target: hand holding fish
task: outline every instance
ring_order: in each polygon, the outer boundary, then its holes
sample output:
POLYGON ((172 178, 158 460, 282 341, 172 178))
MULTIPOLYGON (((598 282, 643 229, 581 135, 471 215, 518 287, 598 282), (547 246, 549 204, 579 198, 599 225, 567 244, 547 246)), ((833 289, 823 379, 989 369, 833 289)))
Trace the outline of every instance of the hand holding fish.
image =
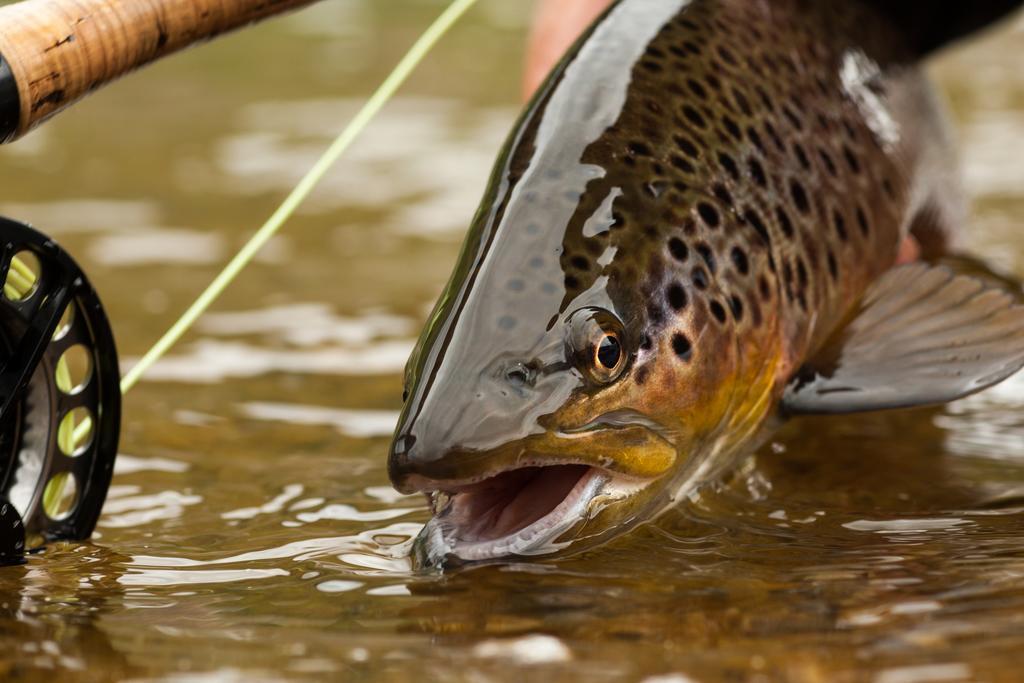
POLYGON ((528 99, 573 43, 594 20, 610 5, 612 0, 538 0, 528 42, 523 83, 524 99, 528 99))

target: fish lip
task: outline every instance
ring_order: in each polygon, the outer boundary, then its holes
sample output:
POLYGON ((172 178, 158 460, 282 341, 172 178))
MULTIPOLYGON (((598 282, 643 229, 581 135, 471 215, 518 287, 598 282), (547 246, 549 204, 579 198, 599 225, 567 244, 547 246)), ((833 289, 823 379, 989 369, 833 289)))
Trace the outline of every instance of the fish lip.
MULTIPOLYGON (((587 465, 607 472, 609 476, 632 481, 646 481, 656 479, 662 475, 649 476, 637 475, 615 470, 606 464, 597 462, 592 458, 539 454, 533 457, 517 458, 514 463, 503 463, 470 476, 455 478, 436 478, 417 473, 408 473, 396 486, 403 494, 426 493, 428 497, 431 492, 457 493, 466 488, 510 471, 531 467, 544 467, 562 465, 587 465)), ((654 439, 674 448, 675 444, 671 432, 661 424, 634 411, 613 411, 601 415, 580 426, 559 430, 556 434, 569 438, 576 438, 601 432, 612 433, 639 428, 649 433, 654 439), (619 415, 630 415, 629 420, 619 420, 619 415)))

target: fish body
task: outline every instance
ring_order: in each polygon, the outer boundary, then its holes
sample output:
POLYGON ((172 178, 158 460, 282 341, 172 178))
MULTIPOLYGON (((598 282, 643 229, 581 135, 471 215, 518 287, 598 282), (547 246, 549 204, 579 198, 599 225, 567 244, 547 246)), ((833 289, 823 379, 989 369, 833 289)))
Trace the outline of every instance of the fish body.
POLYGON ((604 15, 562 61, 523 114, 504 149, 455 268, 408 365, 406 400, 388 462, 397 489, 427 492, 436 513, 420 537, 421 559, 429 563, 542 554, 591 546, 655 516, 752 451, 787 412, 833 412, 945 400, 991 384, 1024 364, 1024 318, 1005 295, 926 266, 893 269, 903 239, 913 233, 929 256, 950 248, 963 217, 954 169, 955 156, 939 104, 916 63, 918 55, 899 28, 868 4, 737 0, 621 0, 604 15), (970 369, 952 369, 941 377, 877 378, 886 338, 903 340, 892 355, 944 353, 964 340, 923 344, 939 329, 969 329, 992 329, 970 369), (920 316, 921 301, 935 304, 920 316))

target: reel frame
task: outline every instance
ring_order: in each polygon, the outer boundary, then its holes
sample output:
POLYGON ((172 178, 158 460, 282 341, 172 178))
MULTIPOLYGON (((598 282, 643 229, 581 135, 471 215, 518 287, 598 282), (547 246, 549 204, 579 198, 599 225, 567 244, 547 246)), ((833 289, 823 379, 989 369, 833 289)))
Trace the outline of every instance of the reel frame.
POLYGON ((74 260, 51 239, 23 223, 0 217, 0 282, 9 282, 10 272, 15 255, 30 253, 39 264, 33 285, 18 299, 0 294, 0 507, 9 506, 21 519, 24 525, 5 525, 0 537, 0 564, 13 560, 20 531, 22 547, 34 547, 46 541, 87 538, 95 527, 110 484, 119 437, 121 410, 118 360, 112 331, 96 292, 74 260), (88 361, 81 377, 71 383, 67 358, 70 349, 88 361))

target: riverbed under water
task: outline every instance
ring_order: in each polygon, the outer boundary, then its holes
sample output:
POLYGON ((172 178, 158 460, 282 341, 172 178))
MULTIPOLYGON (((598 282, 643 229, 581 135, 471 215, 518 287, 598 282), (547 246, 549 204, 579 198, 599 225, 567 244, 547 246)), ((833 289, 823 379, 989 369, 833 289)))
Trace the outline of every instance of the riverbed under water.
MULTIPOLYGON (((607 547, 569 559, 485 567, 438 577, 413 575, 405 554, 428 513, 422 498, 396 495, 386 481, 385 453, 400 403, 400 373, 423 319, 446 278, 498 147, 515 116, 527 4, 488 0, 451 35, 286 228, 193 332, 126 399, 121 457, 94 541, 53 545, 21 566, 0 569, 0 677, 11 679, 236 681, 297 680, 421 681, 425 680, 875 681, 879 683, 1020 679, 1024 629, 1024 376, 943 408, 794 421, 732 477, 693 503, 607 547)), ((0 211, 49 231, 80 260, 104 299, 126 364, 146 350, 286 193, 441 4, 438 0, 336 0, 171 59, 110 88, 0 154, 0 211)), ((972 250, 1019 277, 1024 275, 1024 22, 1019 17, 1000 30, 945 54, 932 68, 950 98, 963 145, 967 186, 975 201, 969 233, 972 250)))

